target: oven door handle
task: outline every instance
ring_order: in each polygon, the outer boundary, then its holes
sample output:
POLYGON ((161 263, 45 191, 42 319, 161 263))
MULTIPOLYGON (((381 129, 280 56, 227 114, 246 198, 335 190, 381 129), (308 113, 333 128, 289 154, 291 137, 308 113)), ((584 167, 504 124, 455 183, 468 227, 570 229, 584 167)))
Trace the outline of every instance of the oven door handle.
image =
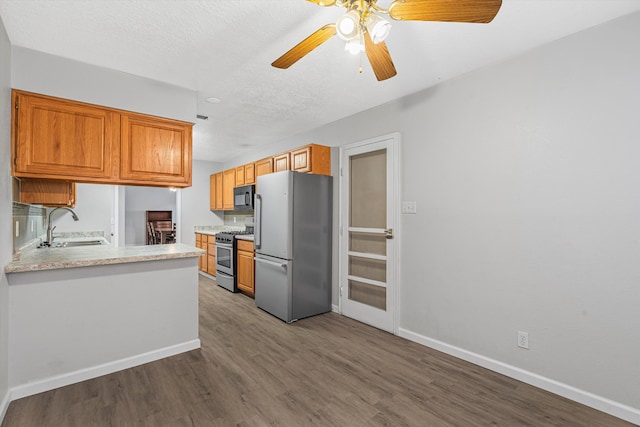
POLYGON ((265 263, 271 265, 285 269, 287 268, 287 263, 281 263, 268 260, 262 258, 258 258, 256 257, 253 259, 257 262, 265 263))
POLYGON ((254 241, 255 249, 261 249, 261 208, 262 200, 260 194, 255 194, 255 230, 254 241))

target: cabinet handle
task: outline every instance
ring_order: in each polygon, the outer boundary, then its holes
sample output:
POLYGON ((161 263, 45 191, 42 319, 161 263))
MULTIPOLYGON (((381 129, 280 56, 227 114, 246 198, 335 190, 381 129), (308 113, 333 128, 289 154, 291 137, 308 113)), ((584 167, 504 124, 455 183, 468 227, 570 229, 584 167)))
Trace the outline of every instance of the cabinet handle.
POLYGON ((260 194, 255 194, 255 208, 254 206, 255 211, 254 240, 255 249, 261 249, 261 202, 262 200, 260 194))

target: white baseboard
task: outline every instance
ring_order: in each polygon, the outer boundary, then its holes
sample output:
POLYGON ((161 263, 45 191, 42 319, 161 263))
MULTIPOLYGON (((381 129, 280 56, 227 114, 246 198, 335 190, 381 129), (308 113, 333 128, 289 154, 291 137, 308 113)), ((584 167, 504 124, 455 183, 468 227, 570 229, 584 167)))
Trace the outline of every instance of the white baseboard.
POLYGON ((10 390, 10 400, 14 400, 68 385, 76 383, 140 365, 196 349, 200 348, 201 344, 199 339, 190 341, 156 350, 107 363, 89 368, 79 370, 47 378, 37 381, 13 387, 10 390))
POLYGON ((339 306, 337 305, 332 304, 332 312, 339 313, 340 313, 339 306))
POLYGON ((561 396, 622 419, 629 422, 640 425, 640 409, 628 406, 577 388, 522 369, 452 345, 400 328, 398 335, 409 340, 434 349, 496 372, 561 396))
POLYGON ((0 402, 0 424, 2 424, 11 400, 11 394, 10 390, 7 390, 5 394, 5 395, 0 402))

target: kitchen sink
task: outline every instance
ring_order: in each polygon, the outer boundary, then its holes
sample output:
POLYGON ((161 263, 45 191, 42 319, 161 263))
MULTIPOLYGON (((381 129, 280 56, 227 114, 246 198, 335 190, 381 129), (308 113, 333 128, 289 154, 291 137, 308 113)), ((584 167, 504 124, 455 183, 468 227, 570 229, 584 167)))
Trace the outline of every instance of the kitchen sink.
POLYGON ((100 240, 90 240, 88 241, 71 241, 55 243, 53 247, 64 247, 85 246, 102 245, 104 241, 100 240))
MULTIPOLYGON (((55 242, 49 247, 52 248, 76 247, 87 246, 104 245, 103 240, 86 240, 84 241, 73 241, 59 242, 55 242)), ((48 247, 43 245, 38 247, 48 247)))

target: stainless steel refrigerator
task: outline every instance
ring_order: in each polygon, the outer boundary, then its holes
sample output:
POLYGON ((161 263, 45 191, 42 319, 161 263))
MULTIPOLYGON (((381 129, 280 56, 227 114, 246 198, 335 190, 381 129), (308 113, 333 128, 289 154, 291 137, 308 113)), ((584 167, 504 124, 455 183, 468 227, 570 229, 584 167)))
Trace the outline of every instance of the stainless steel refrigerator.
POLYGON ((258 307, 287 322, 331 311, 331 294, 332 208, 332 177, 287 171, 258 176, 255 200, 255 302, 258 307))

